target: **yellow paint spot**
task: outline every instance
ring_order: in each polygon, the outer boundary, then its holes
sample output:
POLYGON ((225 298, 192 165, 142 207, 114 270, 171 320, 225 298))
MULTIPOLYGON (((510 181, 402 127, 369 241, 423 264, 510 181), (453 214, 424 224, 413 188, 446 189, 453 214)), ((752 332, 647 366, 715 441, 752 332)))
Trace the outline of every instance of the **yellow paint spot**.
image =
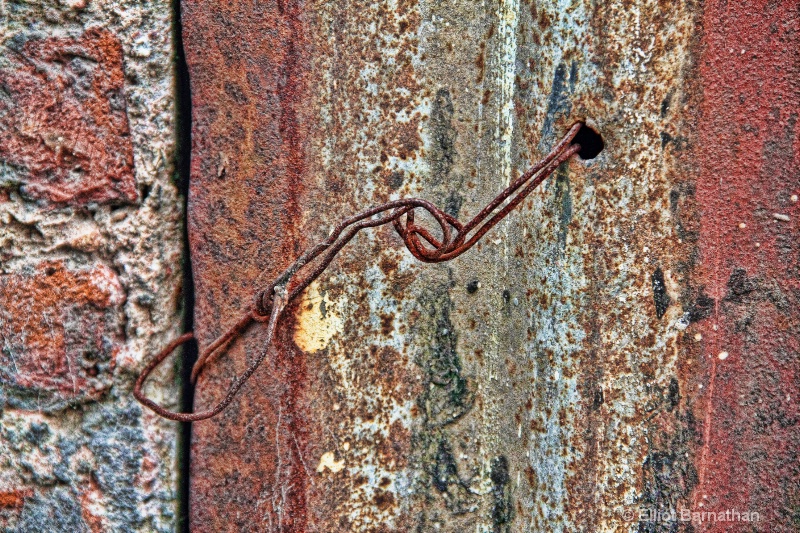
POLYGON ((337 473, 343 469, 345 462, 344 460, 336 461, 334 452, 330 451, 326 452, 321 456, 319 464, 316 470, 318 473, 322 473, 327 467, 332 473, 337 473))
POLYGON ((304 292, 297 316, 297 326, 294 337, 294 341, 299 348, 308 353, 313 353, 325 348, 336 333, 341 332, 342 324, 342 319, 333 312, 333 307, 327 296, 320 294, 318 282, 313 282, 304 292))

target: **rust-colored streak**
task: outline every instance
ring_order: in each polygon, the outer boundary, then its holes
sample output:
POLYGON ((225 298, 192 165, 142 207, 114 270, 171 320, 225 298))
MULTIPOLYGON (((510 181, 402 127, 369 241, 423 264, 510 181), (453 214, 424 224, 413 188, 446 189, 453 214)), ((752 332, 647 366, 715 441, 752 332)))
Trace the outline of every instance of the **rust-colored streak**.
MULTIPOLYGON (((800 246, 798 240, 800 177, 800 145, 797 126, 800 71, 796 53, 800 46, 800 17, 796 2, 739 3, 707 1, 703 18, 703 53, 700 63, 703 96, 700 142, 709 149, 699 151, 700 173, 697 184, 697 201, 702 214, 698 241, 701 259, 698 282, 711 300, 709 316, 695 328, 703 336, 702 389, 696 391, 696 416, 703 428, 696 460, 699 480, 692 499, 694 510, 758 512, 762 518, 757 530, 790 531, 796 526, 800 488, 797 453, 800 448, 800 413, 797 396, 800 385, 796 354, 800 353, 800 246)), ((717 524, 705 522, 701 531, 751 531, 746 523, 717 524)))
POLYGON ((21 170, 18 178, 22 196, 58 205, 84 205, 90 203, 132 203, 138 198, 133 172, 133 152, 123 88, 124 80, 121 44, 109 30, 92 29, 78 38, 35 38, 5 46, 0 57, 0 84, 6 95, 0 99, 0 162, 21 170))
POLYGON ((289 194, 284 204, 289 219, 299 220, 302 214, 299 207, 297 194, 302 188, 302 178, 306 168, 304 147, 306 134, 304 124, 300 118, 298 108, 302 106, 305 91, 304 60, 303 54, 306 45, 304 41, 301 2, 297 0, 278 0, 278 10, 286 19, 284 43, 285 51, 279 68, 278 95, 281 110, 279 131, 282 144, 281 155, 286 158, 285 166, 286 172, 285 178, 289 186, 289 194))

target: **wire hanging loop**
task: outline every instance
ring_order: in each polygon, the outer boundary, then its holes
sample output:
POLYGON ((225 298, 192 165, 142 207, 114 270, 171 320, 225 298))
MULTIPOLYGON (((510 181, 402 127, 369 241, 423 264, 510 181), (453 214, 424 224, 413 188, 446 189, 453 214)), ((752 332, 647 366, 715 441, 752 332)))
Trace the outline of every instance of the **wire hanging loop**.
POLYGON ((208 410, 192 413, 180 413, 167 410, 146 397, 141 389, 151 372, 182 344, 194 338, 193 333, 187 333, 172 341, 147 364, 135 382, 133 393, 137 400, 164 418, 184 422, 192 422, 211 418, 226 408, 267 356, 278 321, 287 304, 295 298, 327 268, 341 249, 361 230, 391 223, 412 255, 422 262, 435 263, 451 260, 467 251, 493 227, 513 210, 543 181, 563 163, 580 150, 581 146, 573 141, 583 123, 577 121, 546 156, 517 178, 467 223, 463 224, 427 200, 413 198, 394 200, 366 210, 343 221, 333 229, 326 240, 309 249, 298 258, 271 283, 256 293, 254 304, 240 316, 237 322, 210 344, 200 355, 192 370, 190 379, 193 385, 205 366, 223 354, 228 346, 242 335, 253 322, 267 322, 267 335, 264 350, 230 386, 224 398, 208 410), (415 209, 426 210, 439 226, 441 238, 437 238, 430 230, 415 223, 415 209))

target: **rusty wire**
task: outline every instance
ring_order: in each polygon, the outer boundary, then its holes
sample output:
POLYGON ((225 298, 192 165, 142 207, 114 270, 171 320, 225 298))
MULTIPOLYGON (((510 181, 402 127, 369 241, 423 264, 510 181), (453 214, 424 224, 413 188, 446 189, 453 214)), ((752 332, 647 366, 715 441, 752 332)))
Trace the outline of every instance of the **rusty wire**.
POLYGON ((133 392, 137 400, 164 418, 184 422, 191 422, 211 418, 226 408, 244 384, 266 358, 280 314, 288 303, 297 296, 327 268, 341 249, 362 229, 379 226, 391 222, 413 256, 423 262, 436 263, 452 259, 467 251, 487 232, 515 208, 547 177, 560 165, 581 149, 580 145, 572 142, 583 123, 574 124, 548 155, 521 175, 489 203, 472 219, 464 224, 426 200, 412 198, 391 201, 364 211, 343 221, 335 227, 327 239, 306 251, 272 282, 257 293, 254 304, 240 316, 237 322, 208 346, 198 359, 191 372, 191 383, 195 383, 202 369, 254 322, 268 322, 267 333, 264 350, 230 386, 224 398, 209 410, 192 413, 180 413, 167 410, 144 396, 142 387, 149 374, 180 345, 193 338, 193 333, 186 333, 171 342, 147 364, 135 383, 133 392), (441 240, 415 222, 414 212, 416 208, 424 209, 435 219, 441 229, 441 240), (489 216, 523 185, 526 186, 488 220, 489 216), (295 277, 301 271, 307 271, 304 276, 295 277), (405 226, 401 219, 405 214, 405 226))

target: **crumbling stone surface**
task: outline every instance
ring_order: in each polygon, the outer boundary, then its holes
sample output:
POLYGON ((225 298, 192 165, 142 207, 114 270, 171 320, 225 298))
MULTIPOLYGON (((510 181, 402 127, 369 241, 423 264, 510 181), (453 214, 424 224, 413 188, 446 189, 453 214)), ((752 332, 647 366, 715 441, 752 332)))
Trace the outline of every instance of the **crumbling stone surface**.
MULTIPOLYGON (((161 0, 150 2, 46 1, 35 3, 7 1, 0 4, 0 234, 0 529, 7 531, 172 531, 176 523, 178 426, 142 410, 131 396, 132 383, 144 360, 180 330, 181 318, 181 246, 182 202, 175 180, 174 80, 171 3, 161 0)), ((158 401, 176 409, 178 400, 175 369, 165 365, 147 392, 158 401)))
POLYGON ((118 315, 125 296, 116 273, 106 266, 71 271, 64 268, 63 263, 45 261, 32 273, 0 275, 0 297, 6 303, 0 311, 0 318, 4 327, 4 351, 0 364, 0 374, 3 378, 7 403, 23 409, 53 411, 71 403, 96 400, 112 386, 111 379, 122 338, 118 315))
POLYGON ((21 34, 10 40, 0 72, 6 96, 0 100, 0 155, 7 165, 15 169, 13 181, 19 181, 21 194, 25 197, 78 205, 91 201, 102 203, 134 202, 137 198, 132 168, 132 147, 123 91, 124 79, 121 44, 115 35, 109 31, 93 28, 75 38, 42 38, 35 34, 21 34))

